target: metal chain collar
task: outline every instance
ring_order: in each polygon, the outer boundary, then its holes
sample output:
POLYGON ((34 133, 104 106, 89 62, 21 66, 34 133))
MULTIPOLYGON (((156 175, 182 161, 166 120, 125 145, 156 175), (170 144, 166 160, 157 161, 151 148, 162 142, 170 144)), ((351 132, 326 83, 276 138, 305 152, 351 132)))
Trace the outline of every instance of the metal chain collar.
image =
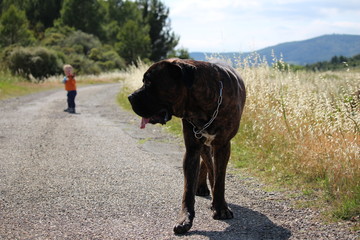
POLYGON ((223 97, 222 98, 223 83, 220 81, 219 80, 220 86, 220 90, 219 97, 217 102, 218 104, 216 109, 213 114, 211 119, 199 130, 195 130, 198 128, 189 120, 187 120, 193 127, 193 131, 196 138, 199 139, 203 137, 202 134, 212 123, 216 118, 218 114, 220 105, 221 105, 223 97))

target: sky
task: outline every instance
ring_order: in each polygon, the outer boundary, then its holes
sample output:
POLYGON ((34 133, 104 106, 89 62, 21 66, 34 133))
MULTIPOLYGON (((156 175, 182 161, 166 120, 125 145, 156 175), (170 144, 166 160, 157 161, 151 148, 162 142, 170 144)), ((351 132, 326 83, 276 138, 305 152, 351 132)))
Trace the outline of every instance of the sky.
POLYGON ((349 34, 360 35, 360 0, 355 0, 161 0, 170 10, 171 29, 181 38, 177 48, 185 48, 190 52, 242 52, 253 51, 286 42, 305 40, 327 34, 349 34))

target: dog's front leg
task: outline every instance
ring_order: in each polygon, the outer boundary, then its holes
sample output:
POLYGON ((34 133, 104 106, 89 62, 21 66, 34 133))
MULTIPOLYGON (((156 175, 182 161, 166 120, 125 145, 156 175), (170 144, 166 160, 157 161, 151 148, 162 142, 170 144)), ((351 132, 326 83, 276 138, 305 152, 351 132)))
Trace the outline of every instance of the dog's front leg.
POLYGON ((215 146, 214 150, 214 181, 213 200, 212 204, 213 216, 214 219, 229 219, 233 218, 233 212, 229 209, 225 200, 225 180, 226 170, 230 155, 230 142, 228 142, 222 146, 215 146))
POLYGON ((177 224, 174 228, 174 232, 177 234, 183 234, 189 231, 192 226, 193 220, 195 216, 194 203, 195 205, 195 194, 196 192, 198 179, 200 162, 200 155, 202 143, 195 139, 190 126, 185 126, 189 124, 183 121, 183 128, 186 151, 183 161, 184 181, 184 189, 182 201, 182 207, 179 220, 177 224))

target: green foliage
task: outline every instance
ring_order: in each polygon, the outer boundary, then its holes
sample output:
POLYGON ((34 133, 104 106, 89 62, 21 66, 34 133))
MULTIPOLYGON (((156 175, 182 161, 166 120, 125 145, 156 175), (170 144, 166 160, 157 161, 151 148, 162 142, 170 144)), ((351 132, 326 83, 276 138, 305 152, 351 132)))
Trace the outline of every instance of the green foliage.
POLYGON ((138 58, 145 59, 149 57, 150 51, 150 39, 148 33, 147 35, 148 30, 148 26, 142 27, 133 20, 128 20, 123 27, 117 36, 118 41, 115 45, 117 50, 120 55, 124 57, 124 58, 128 64, 135 63, 138 58))
POLYGON ((61 14, 60 21, 65 25, 81 30, 81 31, 95 35, 102 39, 104 38, 104 33, 102 27, 103 21, 104 23, 105 10, 101 4, 96 0, 64 0, 63 6, 61 10, 61 14))
POLYGON ((181 48, 179 49, 170 51, 167 56, 167 58, 176 58, 185 59, 189 59, 191 58, 189 53, 187 49, 183 48, 181 48))
POLYGON ((360 68, 360 54, 357 55, 349 58, 348 57, 340 56, 336 56, 332 57, 330 61, 325 61, 314 63, 316 64, 306 65, 305 68, 306 70, 315 71, 319 71, 340 70, 346 70, 352 68, 360 68))
POLYGON ((334 217, 341 219, 348 220, 355 219, 357 218, 353 216, 359 216, 360 214, 360 187, 359 187, 349 196, 342 196, 341 199, 338 199, 337 205, 338 203, 337 210, 333 213, 334 217))
POLYGON ((0 6, 2 11, 0 12, 3 12, 7 10, 11 5, 13 5, 17 8, 23 10, 25 9, 27 4, 29 0, 4 0, 0 1, 0 6))
POLYGON ((157 0, 140 0, 139 3, 143 14, 143 18, 147 23, 150 27, 151 51, 150 60, 157 61, 161 59, 166 57, 170 51, 174 49, 178 43, 179 37, 177 36, 171 31, 170 22, 168 18, 169 10, 161 1, 157 0))
POLYGON ((108 71, 116 68, 120 69, 124 69, 126 65, 125 66, 125 62, 117 53, 117 52, 111 49, 106 50, 106 48, 92 48, 89 54, 89 58, 94 61, 97 62, 102 71, 108 71))
POLYGON ((0 47, 6 47, 15 43, 24 46, 29 45, 34 42, 34 38, 32 32, 28 28, 28 21, 25 15, 25 12, 17 9, 14 5, 10 5, 10 7, 5 11, 3 13, 0 19, 0 47))
POLYGON ((28 79, 32 76, 39 81, 46 77, 62 72, 62 63, 56 54, 56 53, 48 49, 41 47, 33 47, 27 48, 19 47, 14 49, 8 57, 7 62, 8 66, 12 73, 22 75, 28 79))
MULTIPOLYGON (((27 75, 32 73, 39 79, 46 75, 51 75, 53 71, 41 74, 35 73, 33 63, 25 60, 30 53, 16 48, 16 46, 27 46, 31 45, 42 46, 48 49, 52 49, 57 59, 61 62, 74 65, 78 74, 85 73, 97 74, 103 71, 108 71, 125 68, 127 64, 136 63, 139 59, 147 61, 150 59, 156 61, 171 55, 182 57, 188 56, 187 51, 173 51, 179 40, 171 30, 168 16, 170 11, 161 1, 155 0, 130 1, 125 0, 0 0, 0 49, 2 53, 0 60, 3 66, 13 66, 12 73, 27 75), (16 55, 21 64, 20 68, 12 62, 16 55), (9 58, 10 54, 14 58, 9 58), (25 67, 25 63, 30 65, 25 67)), ((47 68, 43 72, 51 69, 47 68)))
POLYGON ((116 22, 119 26, 123 26, 128 20, 140 21, 142 20, 142 16, 140 11, 139 10, 137 2, 118 0, 108 0, 106 8, 107 8, 108 18, 109 19, 116 22))
POLYGON ((70 54, 67 59, 67 63, 71 63, 71 64, 75 69, 77 74, 99 74, 101 73, 101 69, 99 65, 94 61, 88 58, 83 55, 77 54, 70 54))
POLYGON ((27 0, 25 6, 26 15, 30 23, 32 29, 36 31, 39 36, 48 28, 53 26, 56 19, 60 17, 60 11, 62 6, 63 0, 27 0))
POLYGON ((107 40, 106 42, 111 45, 114 46, 117 41, 117 36, 120 31, 121 31, 121 27, 119 25, 116 21, 112 21, 106 25, 105 26, 104 28, 105 30, 107 40))
POLYGON ((45 37, 42 42, 45 45, 57 50, 59 53, 63 53, 64 62, 72 64, 75 68, 78 74, 98 74, 103 71, 109 71, 115 69, 121 69, 125 68, 125 62, 110 45, 103 45, 98 38, 93 35, 79 31, 75 31, 71 28, 67 28, 68 34, 64 30, 63 33, 52 28, 45 33, 45 37))
POLYGON ((101 47, 102 45, 99 39, 93 35, 85 33, 81 31, 75 31, 66 37, 62 43, 66 46, 71 47, 77 46, 77 52, 80 54, 87 55, 89 54, 91 49, 101 47))

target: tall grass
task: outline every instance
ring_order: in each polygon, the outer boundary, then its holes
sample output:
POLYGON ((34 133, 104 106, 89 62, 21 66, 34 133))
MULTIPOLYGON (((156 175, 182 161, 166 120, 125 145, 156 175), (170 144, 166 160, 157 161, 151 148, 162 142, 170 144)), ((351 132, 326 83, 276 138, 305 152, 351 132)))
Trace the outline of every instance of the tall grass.
POLYGON ((248 96, 240 132, 233 141, 233 147, 239 153, 235 155, 234 160, 239 166, 253 168, 279 182, 287 182, 299 189, 320 189, 324 198, 332 208, 332 212, 336 217, 348 219, 360 214, 360 100, 357 92, 360 88, 360 73, 349 71, 320 73, 283 71, 285 63, 281 62, 271 67, 256 56, 251 59, 240 60, 239 71, 246 83, 248 96))
MULTIPOLYGON (((237 69, 245 81, 248 95, 239 133, 232 141, 232 161, 237 167, 244 168, 275 183, 279 183, 302 190, 306 193, 312 192, 314 197, 318 197, 318 201, 327 203, 329 212, 338 218, 348 219, 360 214, 360 102, 356 93, 360 87, 360 73, 351 71, 316 73, 300 71, 296 72, 288 71, 284 63, 280 61, 274 66, 269 66, 266 61, 255 55, 250 58, 244 59, 238 59, 237 69)), ((148 65, 140 65, 139 69, 135 67, 128 70, 125 77, 126 95, 137 87, 141 85, 142 74, 146 71, 148 65)), ((171 124, 170 128, 177 132, 182 129, 171 124)), ((181 124, 178 120, 175 125, 181 124)))

